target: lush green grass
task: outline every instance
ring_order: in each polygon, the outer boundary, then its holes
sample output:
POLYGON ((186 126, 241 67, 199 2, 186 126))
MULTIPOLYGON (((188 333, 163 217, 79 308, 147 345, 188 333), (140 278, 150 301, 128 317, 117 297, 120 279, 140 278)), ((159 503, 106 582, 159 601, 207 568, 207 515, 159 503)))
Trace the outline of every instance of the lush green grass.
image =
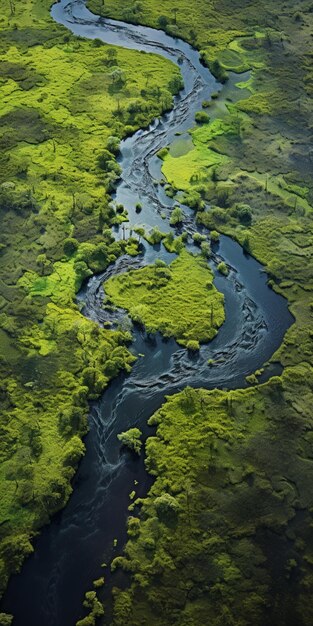
POLYGON ((178 257, 168 266, 159 263, 112 277, 105 284, 105 291, 113 303, 128 310, 134 320, 145 325, 147 331, 152 333, 159 331, 166 336, 174 336, 179 343, 188 347, 192 347, 194 341, 203 343, 213 339, 225 318, 223 304, 224 298, 213 285, 213 275, 205 259, 199 255, 195 256, 183 250, 178 257))
POLYGON ((118 49, 74 37, 65 29, 55 24, 49 14, 51 0, 4 1, 1 6, 0 31, 0 93, 1 97, 0 164, 1 259, 0 268, 1 415, 0 516, 0 590, 4 589, 9 574, 19 569, 24 558, 32 549, 30 540, 53 513, 65 504, 71 491, 71 480, 84 450, 82 439, 87 430, 88 399, 97 397, 111 379, 123 368, 129 372, 133 359, 127 348, 129 334, 101 329, 94 323, 85 319, 75 302, 75 295, 85 277, 103 269, 125 251, 136 255, 137 243, 115 242, 109 228, 121 219, 109 204, 109 192, 115 184, 120 172, 115 160, 120 139, 149 122, 173 104, 168 82, 180 72, 173 64, 156 56, 118 49), (120 68, 119 80, 112 80, 112 65, 120 68))
POLYGON ((138 626, 150 623, 154 626, 178 625, 183 626, 238 624, 245 626, 271 624, 312 624, 312 610, 309 591, 312 579, 312 543, 309 508, 312 502, 311 486, 313 477, 312 446, 312 417, 307 415, 307 405, 312 402, 313 377, 310 365, 302 365, 288 371, 282 378, 274 378, 265 386, 229 392, 186 389, 179 394, 168 398, 166 403, 148 422, 157 428, 156 435, 149 438, 146 445, 146 466, 156 480, 147 497, 130 505, 129 538, 124 555, 113 560, 112 568, 121 567, 131 574, 131 587, 125 591, 116 590, 114 624, 138 626), (297 394, 299 380, 303 380, 301 399, 297 394))

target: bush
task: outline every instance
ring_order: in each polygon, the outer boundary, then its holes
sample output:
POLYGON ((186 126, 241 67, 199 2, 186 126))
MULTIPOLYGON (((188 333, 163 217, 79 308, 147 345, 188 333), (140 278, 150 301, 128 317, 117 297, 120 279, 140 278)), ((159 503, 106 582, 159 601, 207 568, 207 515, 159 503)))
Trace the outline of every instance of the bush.
POLYGON ((165 29, 169 22, 167 17, 163 15, 160 15, 158 19, 158 25, 161 27, 159 28, 165 29))
POLYGON ((168 493, 166 493, 156 498, 155 503, 157 514, 160 520, 166 524, 175 521, 179 512, 180 506, 176 499, 168 493))
POLYGON ((197 232, 195 233, 194 233, 192 237, 193 237, 193 242, 194 240, 195 245, 200 246, 202 242, 206 241, 206 236, 201 234, 197 232))
POLYGON ((200 124, 205 124, 210 122, 210 118, 208 114, 204 111, 200 111, 195 114, 195 121, 200 124))
POLYGON ((229 193, 227 189, 219 189, 217 192, 217 205, 220 207, 224 208, 228 206, 228 203, 229 193))
POLYGON ((209 242, 205 241, 204 240, 201 244, 201 251, 202 255, 206 258, 210 258, 211 254, 211 247, 209 242))
POLYGON ((147 238, 151 245, 157 245, 161 242, 165 235, 165 234, 160 231, 158 227, 154 227, 151 232, 147 238))
POLYGON ((158 159, 159 157, 162 161, 165 158, 168 153, 168 148, 166 147, 162 148, 157 152, 158 159))
POLYGON ((181 77, 179 76, 174 76, 169 82, 168 87, 169 91, 174 95, 178 94, 181 89, 183 89, 184 85, 184 84, 181 77))
POLYGON ((238 204, 236 208, 236 212, 239 220, 243 225, 250 226, 252 221, 252 212, 250 206, 246 204, 238 204))
POLYGON ((217 58, 210 65, 210 70, 213 75, 219 82, 224 83, 228 80, 228 75, 227 73, 217 58))
POLYGON ((187 347, 188 351, 193 352, 198 352, 200 348, 200 345, 198 341, 196 340, 189 340, 187 343, 187 347))
POLYGON ((212 242, 218 242, 220 237, 220 235, 217 231, 213 230, 210 233, 210 237, 212 242))
POLYGON ((0 613, 0 626, 9 626, 12 624, 13 616, 8 614, 2 613, 0 613))
POLYGON ((108 139, 107 143, 107 147, 110 152, 114 154, 118 154, 119 153, 119 149, 120 141, 119 137, 115 136, 110 136, 108 139))
POLYGON ((105 582, 105 581, 104 577, 100 577, 100 578, 93 581, 93 584, 95 588, 99 588, 103 586, 104 586, 105 582))
POLYGON ((175 207, 172 212, 170 220, 170 224, 171 226, 175 226, 181 224, 183 220, 183 213, 180 207, 175 207))
POLYGON ((77 250, 79 245, 78 241, 74 238, 66 238, 64 242, 63 248, 65 255, 69 257, 73 255, 77 250))
POLYGON ((117 437, 121 442, 123 446, 127 447, 134 452, 139 455, 141 451, 142 444, 141 440, 142 432, 137 428, 132 428, 127 431, 120 433, 117 437))

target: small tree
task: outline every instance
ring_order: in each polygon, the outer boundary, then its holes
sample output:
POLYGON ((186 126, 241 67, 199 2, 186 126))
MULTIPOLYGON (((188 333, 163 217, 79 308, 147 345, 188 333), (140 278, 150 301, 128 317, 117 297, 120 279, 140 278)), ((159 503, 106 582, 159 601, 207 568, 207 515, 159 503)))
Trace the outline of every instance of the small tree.
POLYGON ((156 498, 155 503, 157 514, 160 520, 166 524, 170 524, 176 521, 180 508, 178 501, 174 497, 167 493, 164 494, 156 498))
POLYGON ((174 16, 174 24, 177 24, 177 14, 179 9, 177 7, 173 7, 172 10, 172 12, 174 16))
POLYGON ((75 238, 69 238, 65 239, 63 247, 65 255, 69 257, 73 255, 77 251, 79 243, 78 242, 75 238))
POLYGON ((158 25, 159 25, 161 29, 166 29, 167 26, 169 22, 167 17, 163 15, 160 15, 158 19, 158 25))
POLYGON ((51 262, 47 257, 45 253, 41 253, 43 254, 39 254, 36 259, 36 264, 40 267, 41 271, 41 275, 43 276, 46 270, 51 267, 51 262))
POLYGON ((134 231, 138 236, 138 242, 139 246, 141 242, 141 238, 144 237, 145 233, 145 229, 142 227, 136 227, 135 226, 134 231))
POLYGON ((110 47, 107 52, 106 57, 104 61, 108 66, 116 65, 117 53, 114 47, 110 47))
POLYGON ((249 254, 251 251, 250 240, 248 235, 245 235, 242 246, 245 253, 249 254))
POLYGON ((173 209, 170 220, 170 224, 171 226, 175 226, 181 224, 183 220, 183 213, 180 207, 179 208, 178 206, 173 209))
POLYGON ((217 231, 213 230, 210 233, 210 237, 212 242, 218 242, 220 237, 220 235, 217 231))
POLYGON ((229 270, 225 262, 223 261, 219 263, 217 267, 218 270, 222 275, 227 276, 229 272, 229 270))
POLYGON ((121 433, 117 436, 119 441, 121 441, 122 445, 128 448, 137 454, 140 455, 141 448, 142 444, 141 438, 142 434, 138 428, 132 428, 127 431, 121 433))

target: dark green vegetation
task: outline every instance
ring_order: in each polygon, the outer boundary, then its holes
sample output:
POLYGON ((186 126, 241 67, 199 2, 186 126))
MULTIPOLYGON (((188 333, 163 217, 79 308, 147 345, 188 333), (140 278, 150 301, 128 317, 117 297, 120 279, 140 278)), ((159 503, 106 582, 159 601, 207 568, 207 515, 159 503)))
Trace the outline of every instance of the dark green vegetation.
MULTIPOLYGON (((311 406, 312 402, 313 332, 312 326, 313 304, 312 217, 313 194, 311 132, 313 122, 312 99, 312 57, 313 14, 311 1, 285 2, 271 0, 242 2, 201 0, 192 6, 185 0, 175 5, 172 0, 145 0, 131 5, 120 0, 105 0, 106 14, 162 28, 196 45, 214 74, 224 83, 230 70, 238 73, 238 89, 230 88, 227 81, 220 95, 204 105, 210 119, 191 130, 192 144, 178 154, 162 150, 164 176, 180 192, 178 197, 195 209, 197 221, 216 231, 230 234, 266 266, 273 288, 288 297, 295 320, 275 358, 285 366, 284 376, 259 387, 237 392, 185 392, 169 401, 150 423, 159 422, 156 437, 147 441, 147 466, 157 478, 137 521, 130 520, 130 540, 120 564, 132 573, 130 591, 116 593, 116 624, 205 625, 311 625, 313 621, 311 595, 313 581, 312 560, 312 472, 313 462, 311 406), (166 496, 167 500, 160 516, 157 498, 166 496), (241 79, 239 73, 250 69, 252 74, 241 79)), ((100 0, 90 0, 89 5, 97 12, 104 10, 100 0)), ((257 385, 257 376, 249 379, 257 385)))
POLYGON ((310 508, 312 501, 313 462, 312 457, 312 417, 306 416, 306 405, 313 402, 313 375, 309 365, 299 365, 281 378, 275 378, 267 385, 226 394, 219 391, 208 392, 188 388, 168 401, 150 420, 150 424, 157 427, 157 436, 148 438, 146 465, 156 480, 148 496, 129 518, 129 539, 124 556, 113 560, 113 570, 118 566, 131 573, 131 588, 125 591, 115 591, 115 624, 137 626, 149 623, 158 626, 177 625, 182 626, 276 624, 312 624, 313 610, 311 601, 313 549, 310 508), (299 381, 303 381, 304 399, 296 399, 299 381))
POLYGON ((163 261, 157 261, 154 265, 135 270, 110 278, 105 284, 105 291, 113 303, 128 310, 133 320, 145 326, 148 333, 159 331, 165 336, 174 336, 179 343, 191 349, 197 349, 199 342, 206 342, 212 339, 217 333, 217 328, 221 326, 225 319, 223 306, 224 298, 213 285, 213 274, 204 258, 199 255, 195 256, 184 250, 168 267, 163 261))
MULTIPOLYGON (((101 329, 94 323, 85 319, 75 302, 75 295, 86 277, 105 268, 124 252, 137 253, 137 242, 114 242, 110 226, 124 218, 109 203, 109 194, 120 173, 115 158, 121 137, 146 124, 172 104, 173 80, 179 78, 179 71, 170 63, 158 57, 121 50, 72 37, 67 30, 57 26, 49 16, 50 0, 4 1, 1 5, 0 81, 1 101, 0 161, 1 261, 0 268, 1 418, 0 513, 0 589, 4 588, 9 574, 19 569, 25 556, 32 551, 31 539, 54 512, 64 505, 71 491, 71 480, 84 450, 82 439, 87 430, 88 399, 96 397, 122 368, 129 372, 133 358, 127 348, 129 333, 101 329), (137 73, 139 61, 143 74, 137 73)), ((91 597, 86 599, 92 612, 99 610, 91 597)))
POLYGON ((118 435, 118 439, 121 441, 122 445, 128 448, 137 454, 140 454, 142 444, 141 439, 141 433, 140 429, 136 428, 132 428, 127 431, 123 432, 118 435))

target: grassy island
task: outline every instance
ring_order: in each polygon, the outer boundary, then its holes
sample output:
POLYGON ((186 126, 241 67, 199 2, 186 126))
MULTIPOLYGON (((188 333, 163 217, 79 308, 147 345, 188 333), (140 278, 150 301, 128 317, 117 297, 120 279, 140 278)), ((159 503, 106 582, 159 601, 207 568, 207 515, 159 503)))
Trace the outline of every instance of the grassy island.
POLYGON ((160 331, 166 336, 173 336, 182 345, 193 348, 195 342, 203 343, 212 340, 225 318, 223 302, 225 297, 213 286, 213 274, 206 261, 201 255, 195 256, 183 250, 178 257, 168 267, 164 262, 157 261, 154 265, 131 271, 109 279, 105 284, 105 290, 110 299, 117 305, 122 307, 129 311, 133 320, 144 324, 148 332, 160 331))

